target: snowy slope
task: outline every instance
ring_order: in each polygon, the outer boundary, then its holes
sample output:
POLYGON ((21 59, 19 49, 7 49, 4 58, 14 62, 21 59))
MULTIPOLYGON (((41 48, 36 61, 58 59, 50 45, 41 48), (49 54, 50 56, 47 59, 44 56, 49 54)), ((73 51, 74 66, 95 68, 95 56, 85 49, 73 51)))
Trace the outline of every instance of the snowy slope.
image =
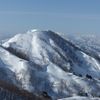
POLYGON ((59 99, 68 97, 79 96, 97 97, 99 97, 100 95, 100 61, 92 54, 82 49, 68 41, 61 36, 56 33, 51 31, 46 31, 32 30, 30 31, 29 31, 25 34, 18 34, 16 35, 12 38, 2 43, 0 49, 0 69, 3 69, 3 71, 0 71, 0 80, 1 78, 2 80, 1 74, 4 77, 3 80, 7 80, 7 81, 12 83, 20 88, 27 90, 34 93, 40 94, 46 92, 53 99, 59 99))
POLYGON ((94 96, 94 98, 84 97, 74 96, 76 97, 71 97, 60 99, 58 100, 99 100, 99 98, 95 98, 94 96))

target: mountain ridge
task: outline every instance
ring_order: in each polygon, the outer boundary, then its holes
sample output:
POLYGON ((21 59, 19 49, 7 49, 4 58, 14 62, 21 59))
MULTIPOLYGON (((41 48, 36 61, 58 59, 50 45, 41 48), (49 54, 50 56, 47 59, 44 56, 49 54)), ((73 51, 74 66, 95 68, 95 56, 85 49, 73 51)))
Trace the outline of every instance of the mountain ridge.
MULTIPOLYGON (((12 78, 12 82, 20 88, 22 88, 30 92, 40 93, 44 91, 53 99, 59 99, 75 95, 79 96, 98 97, 100 96, 100 71, 99 58, 98 58, 94 55, 83 50, 71 42, 66 39, 65 39, 60 35, 54 32, 50 31, 45 31, 31 30, 33 31, 29 31, 25 34, 20 34, 16 35, 12 38, 2 43, 0 49, 0 59, 3 63, 5 67, 4 68, 4 69, 8 68, 8 70, 12 71, 12 72, 11 76, 8 71, 8 76, 12 78), (13 77, 12 74, 16 74, 13 77), (95 92, 98 91, 96 95, 95 92)), ((1 66, 1 62, 0 64, 0 68, 2 68, 1 66)))

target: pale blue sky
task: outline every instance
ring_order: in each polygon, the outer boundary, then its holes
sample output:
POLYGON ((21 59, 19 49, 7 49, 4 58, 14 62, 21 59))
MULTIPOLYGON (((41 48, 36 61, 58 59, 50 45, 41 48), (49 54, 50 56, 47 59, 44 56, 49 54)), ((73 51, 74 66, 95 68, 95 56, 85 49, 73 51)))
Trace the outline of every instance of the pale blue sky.
POLYGON ((89 33, 89 34, 93 33, 98 34, 100 33, 100 0, 0 0, 0 35, 1 33, 3 34, 24 32, 31 29, 35 28, 43 30, 48 29, 56 31, 65 33, 69 33, 76 34, 76 33, 85 34, 89 33))

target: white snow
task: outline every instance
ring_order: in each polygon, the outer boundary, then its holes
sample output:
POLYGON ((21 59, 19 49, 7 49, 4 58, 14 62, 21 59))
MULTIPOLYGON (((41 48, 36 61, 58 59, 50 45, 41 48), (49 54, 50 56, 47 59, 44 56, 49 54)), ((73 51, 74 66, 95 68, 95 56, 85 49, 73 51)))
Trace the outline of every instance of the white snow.
POLYGON ((72 97, 60 99, 57 100, 100 100, 100 98, 92 98, 84 97, 74 96, 76 97, 72 97))
MULTIPOLYGON (((23 88, 28 90, 31 91, 29 90, 34 88, 29 88, 30 86, 28 85, 31 85, 29 79, 30 79, 30 75, 27 64, 27 61, 21 59, 11 54, 7 51, 1 48, 0 49, 0 57, 1 59, 8 69, 15 73, 17 79, 20 80, 21 80, 22 86, 23 88), (22 72, 21 74, 22 70, 23 71, 28 74, 25 75, 25 79, 22 72)), ((14 77, 13 75, 12 78, 14 77)), ((4 67, 3 65, 2 67, 4 67)))
MULTIPOLYGON (((73 98, 75 97, 72 96, 79 96, 83 95, 83 96, 87 95, 88 97, 92 97, 92 96, 96 97, 100 96, 100 66, 99 61, 93 57, 89 55, 84 52, 74 49, 71 45, 66 42, 66 44, 60 44, 62 43, 60 40, 56 41, 59 38, 54 34, 57 34, 49 31, 33 30, 29 31, 25 34, 19 34, 10 39, 1 45, 5 48, 0 47, 0 67, 4 67, 5 70, 7 68, 15 74, 15 76, 11 76, 13 81, 15 79, 16 85, 29 91, 38 93, 44 91, 45 91, 54 99, 59 99, 69 97, 73 97, 72 99, 69 98, 68 100, 74 100, 73 98), (28 59, 27 60, 23 58, 23 59, 7 50, 5 50, 9 48, 14 48, 11 50, 15 50, 18 53, 22 53, 26 57, 27 55, 28 59), (87 73, 90 77, 91 75, 93 79, 90 79, 86 78, 87 73), (5 66, 1 66, 3 62, 5 66), (79 77, 81 73, 82 77, 79 77), (53 39, 52 35, 53 36, 55 37, 53 39), (20 84, 16 82, 18 81, 20 84)), ((80 97, 76 97, 76 99, 78 100, 79 98, 80 97)), ((61 37, 62 41, 64 40, 61 37)), ((82 100, 86 100, 84 99, 82 98, 82 100)), ((61 99, 64 100, 66 99, 61 99)))

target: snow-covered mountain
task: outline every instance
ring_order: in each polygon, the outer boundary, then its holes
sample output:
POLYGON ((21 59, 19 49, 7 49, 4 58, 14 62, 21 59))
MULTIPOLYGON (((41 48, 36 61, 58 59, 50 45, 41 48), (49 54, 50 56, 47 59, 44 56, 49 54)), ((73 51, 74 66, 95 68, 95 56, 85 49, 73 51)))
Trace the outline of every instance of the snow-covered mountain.
POLYGON ((24 34, 18 34, 11 38, 7 40, 2 42, 0 48, 0 80, 2 80, 11 84, 21 89, 37 95, 42 95, 45 97, 49 97, 55 100, 58 99, 66 98, 71 97, 77 97, 77 98, 82 96, 82 98, 86 97, 91 99, 92 100, 92 97, 97 97, 96 100, 99 100, 100 94, 100 60, 99 56, 95 53, 91 52, 88 48, 86 49, 82 49, 84 48, 76 43, 78 42, 75 43, 71 40, 64 38, 59 34, 51 31, 47 31, 31 30, 24 34))

